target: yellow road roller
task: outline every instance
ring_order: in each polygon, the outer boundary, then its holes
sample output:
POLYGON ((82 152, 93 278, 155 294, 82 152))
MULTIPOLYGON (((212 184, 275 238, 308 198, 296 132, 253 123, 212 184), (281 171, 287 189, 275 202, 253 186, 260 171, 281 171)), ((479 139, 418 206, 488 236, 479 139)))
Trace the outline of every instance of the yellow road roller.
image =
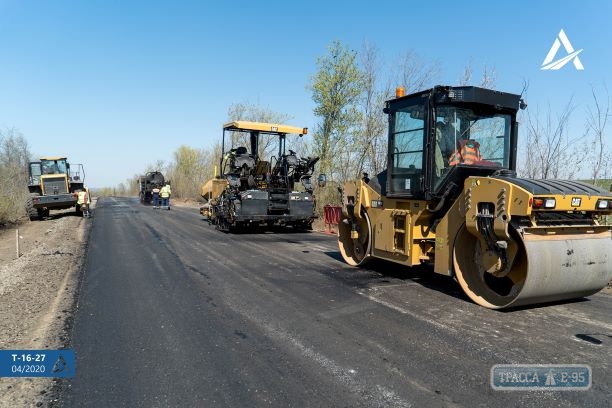
POLYGON ((345 261, 357 267, 376 257, 408 266, 431 265, 434 272, 454 277, 471 300, 487 308, 497 309, 590 296, 605 287, 612 278, 612 228, 600 222, 603 216, 612 214, 612 193, 585 183, 566 180, 540 180, 520 178, 516 175, 518 125, 516 119, 517 111, 527 106, 519 95, 476 87, 438 86, 406 96, 399 87, 395 98, 386 102, 384 110, 389 120, 387 168, 378 175, 347 183, 341 188, 342 214, 338 230, 339 249, 345 261))

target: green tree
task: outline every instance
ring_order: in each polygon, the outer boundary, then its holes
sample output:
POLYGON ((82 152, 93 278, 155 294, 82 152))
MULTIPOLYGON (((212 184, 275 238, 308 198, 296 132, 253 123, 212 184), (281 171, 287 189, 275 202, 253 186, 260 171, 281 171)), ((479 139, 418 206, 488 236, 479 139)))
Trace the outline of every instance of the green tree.
POLYGON ((312 97, 315 104, 314 113, 321 121, 315 125, 312 144, 313 153, 320 158, 319 172, 327 174, 330 186, 322 191, 317 191, 320 204, 338 201, 334 186, 341 184, 349 178, 355 177, 354 170, 354 163, 351 159, 356 147, 352 143, 358 138, 362 115, 358 105, 364 90, 364 75, 357 64, 357 53, 345 47, 338 41, 334 41, 328 48, 328 53, 321 57, 317 58, 318 71, 311 79, 309 86, 312 91, 312 97))

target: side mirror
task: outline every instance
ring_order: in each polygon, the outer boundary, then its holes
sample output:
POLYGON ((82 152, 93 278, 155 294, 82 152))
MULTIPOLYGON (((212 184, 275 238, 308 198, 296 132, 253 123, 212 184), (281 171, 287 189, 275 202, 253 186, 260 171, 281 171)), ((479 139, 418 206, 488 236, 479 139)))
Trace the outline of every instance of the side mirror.
POLYGON ((325 187, 326 185, 327 179, 325 174, 320 174, 317 180, 319 188, 320 187, 325 187))

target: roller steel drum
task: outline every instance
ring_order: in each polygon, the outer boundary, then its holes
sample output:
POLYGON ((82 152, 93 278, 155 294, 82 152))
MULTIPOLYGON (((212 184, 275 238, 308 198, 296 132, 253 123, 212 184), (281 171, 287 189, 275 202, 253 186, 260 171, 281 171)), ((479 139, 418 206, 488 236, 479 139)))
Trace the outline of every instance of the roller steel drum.
POLYGON ((458 235, 453 253, 453 258, 457 280, 466 294, 475 302, 483 306, 495 309, 577 298, 592 295, 605 287, 612 278, 612 237, 609 229, 599 232, 549 235, 524 233, 522 236, 515 231, 511 234, 520 247, 509 274, 502 278, 497 278, 485 272, 478 266, 476 250, 479 240, 463 228, 458 235))

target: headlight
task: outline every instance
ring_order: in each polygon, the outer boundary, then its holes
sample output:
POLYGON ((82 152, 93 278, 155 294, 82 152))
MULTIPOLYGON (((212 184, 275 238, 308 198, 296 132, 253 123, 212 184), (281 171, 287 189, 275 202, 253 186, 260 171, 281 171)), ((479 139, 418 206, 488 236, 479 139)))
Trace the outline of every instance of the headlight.
POLYGON ((553 198, 549 198, 545 199, 544 207, 547 208, 552 209, 550 208, 555 208, 556 204, 556 200, 553 198))
POLYGON ((610 206, 610 201, 608 200, 603 200, 601 199, 597 201, 596 205, 596 209, 601 209, 599 210, 608 209, 610 206))
POLYGON ((551 209, 555 208, 556 204, 556 200, 553 198, 534 198, 533 201, 533 205, 532 205, 534 209, 540 209, 542 208, 551 209))

